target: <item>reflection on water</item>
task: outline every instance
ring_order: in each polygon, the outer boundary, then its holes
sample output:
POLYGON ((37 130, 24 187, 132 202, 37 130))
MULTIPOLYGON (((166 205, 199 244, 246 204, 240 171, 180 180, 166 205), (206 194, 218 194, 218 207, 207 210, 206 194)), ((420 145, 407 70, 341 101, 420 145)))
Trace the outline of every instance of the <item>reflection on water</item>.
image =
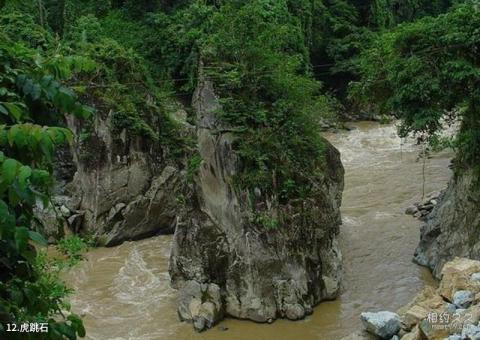
MULTIPOLYGON (((404 143, 397 137, 394 126, 367 122, 353 124, 355 130, 326 136, 341 152, 346 172, 344 197, 342 210, 343 218, 340 241, 343 254, 345 271, 342 294, 336 301, 323 303, 316 307, 313 315, 302 321, 294 322, 280 320, 271 325, 263 325, 250 322, 229 319, 221 323, 229 329, 223 332, 217 328, 201 334, 195 333, 191 326, 177 322, 174 291, 169 287, 168 268, 168 259, 171 236, 161 236, 137 242, 128 242, 114 248, 103 248, 92 250, 86 260, 67 275, 67 281, 76 291, 72 299, 73 310, 84 316, 88 337, 92 339, 213 339, 256 339, 260 340, 315 339, 338 339, 358 329, 360 324, 358 315, 363 311, 388 309, 395 310, 407 303, 424 284, 435 284, 427 270, 413 264, 411 259, 419 237, 419 222, 403 213, 407 206, 422 198, 422 164, 417 162, 418 148, 410 141, 404 143)), ((450 154, 441 153, 428 160, 426 166, 426 193, 445 187, 450 175, 448 167, 450 154)))

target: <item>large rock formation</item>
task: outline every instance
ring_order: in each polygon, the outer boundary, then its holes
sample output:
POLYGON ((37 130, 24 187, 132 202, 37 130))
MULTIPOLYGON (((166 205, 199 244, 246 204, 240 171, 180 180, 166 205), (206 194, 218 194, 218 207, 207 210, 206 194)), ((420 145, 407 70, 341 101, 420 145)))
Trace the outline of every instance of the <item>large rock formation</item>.
POLYGON ((293 201, 283 205, 276 204, 274 199, 263 194, 257 189, 255 193, 239 192, 232 183, 240 167, 240 161, 232 147, 235 138, 230 129, 219 122, 215 115, 220 106, 210 81, 201 80, 194 96, 193 104, 197 117, 197 136, 202 163, 195 183, 199 210, 190 213, 188 223, 179 224, 174 235, 170 265, 170 273, 173 286, 180 289, 179 315, 182 320, 192 320, 197 331, 209 328, 225 314, 238 318, 262 322, 269 322, 277 318, 300 319, 312 312, 312 308, 321 301, 335 298, 339 289, 341 269, 341 256, 336 239, 341 222, 340 209, 344 172, 338 151, 326 141, 326 169, 322 182, 309 199, 293 201), (279 225, 271 230, 253 221, 253 215, 275 216, 279 225))
MULTIPOLYGON (((54 200, 56 204, 56 215, 50 211, 46 211, 47 221, 59 218, 75 232, 84 232, 94 235, 100 244, 109 246, 118 244, 126 240, 133 240, 159 233, 172 233, 184 210, 184 200, 182 196, 185 186, 185 174, 178 165, 168 159, 167 151, 157 144, 145 137, 132 135, 125 130, 115 134, 111 121, 112 111, 95 115, 93 125, 88 127, 88 133, 85 132, 85 122, 70 117, 67 122, 69 127, 75 132, 76 138, 72 152, 74 171, 73 180, 64 185, 54 200)), ((188 124, 184 123, 184 133, 188 133, 188 124)))
POLYGON ((421 229, 421 241, 415 252, 414 261, 421 265, 429 267, 438 278, 444 264, 456 256, 480 259, 480 186, 476 180, 475 173, 471 170, 456 176, 451 181, 446 191, 441 195, 440 200, 421 229))

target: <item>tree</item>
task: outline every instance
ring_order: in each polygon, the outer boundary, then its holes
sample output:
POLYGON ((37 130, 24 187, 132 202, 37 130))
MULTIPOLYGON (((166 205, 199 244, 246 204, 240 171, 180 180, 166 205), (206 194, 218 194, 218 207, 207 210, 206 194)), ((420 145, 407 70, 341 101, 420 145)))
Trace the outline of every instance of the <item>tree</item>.
POLYGON ((361 81, 352 85, 351 96, 360 100, 364 103, 374 103, 377 110, 383 113, 393 113, 403 121, 400 130, 401 137, 412 134, 432 143, 438 143, 440 139, 439 135, 446 121, 457 118, 461 123, 460 130, 450 145, 458 149, 457 160, 457 169, 476 167, 480 169, 480 36, 479 29, 480 25, 479 4, 476 0, 457 6, 449 12, 434 18, 428 17, 413 23, 402 25, 390 32, 380 34, 362 54, 359 60, 359 69, 361 81))
POLYGON ((47 244, 41 234, 42 226, 34 213, 34 208, 40 200, 44 206, 48 205, 50 188, 52 183, 52 160, 55 146, 72 140, 72 135, 68 128, 49 126, 37 124, 43 118, 72 113, 80 117, 86 117, 93 111, 79 103, 74 92, 68 88, 61 85, 60 80, 72 74, 76 69, 81 69, 84 61, 60 56, 45 58, 36 50, 12 41, 2 32, 0 36, 0 150, 0 224, 0 337, 15 336, 14 332, 6 334, 7 323, 39 322, 48 323, 49 332, 44 334, 22 333, 22 338, 76 339, 77 335, 84 336, 85 332, 81 319, 77 315, 61 312, 67 309, 64 299, 68 290, 55 274, 47 270, 37 256, 37 246, 47 244))

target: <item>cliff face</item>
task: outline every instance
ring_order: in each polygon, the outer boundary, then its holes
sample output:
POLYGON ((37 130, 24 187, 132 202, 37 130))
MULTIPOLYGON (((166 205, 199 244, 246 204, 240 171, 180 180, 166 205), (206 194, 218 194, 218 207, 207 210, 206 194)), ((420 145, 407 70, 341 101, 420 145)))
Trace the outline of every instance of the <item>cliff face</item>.
POLYGON ((421 229, 421 241, 415 252, 414 261, 421 265, 429 267, 433 271, 434 275, 438 278, 441 272, 443 265, 457 256, 475 259, 480 259, 480 188, 474 183, 475 177, 472 171, 468 171, 463 174, 452 179, 449 184, 447 189, 442 195, 438 204, 434 209, 421 229))
POLYGON ((142 137, 131 136, 124 130, 118 135, 113 134, 109 116, 104 119, 97 117, 93 135, 89 138, 89 142, 84 151, 81 144, 76 149, 74 157, 77 168, 73 181, 69 186, 80 211, 84 212, 83 228, 101 237, 102 243, 109 245, 114 245, 126 240, 137 239, 173 229, 177 220, 177 215, 181 210, 177 197, 182 191, 182 176, 177 166, 168 164, 164 150, 142 137))
POLYGON ((292 201, 280 206, 274 204, 272 199, 257 192, 254 205, 248 192, 238 192, 232 182, 240 167, 240 162, 232 147, 234 135, 216 119, 215 113, 220 107, 211 83, 202 79, 194 96, 193 104, 197 117, 197 137, 202 162, 196 182, 196 192, 199 209, 186 223, 177 226, 174 237, 170 265, 170 273, 173 286, 180 289, 179 315, 182 320, 192 320, 197 331, 208 328, 226 314, 237 318, 268 322, 277 318, 299 319, 312 312, 313 306, 324 300, 335 298, 339 289, 341 266, 341 256, 336 239, 341 221, 340 208, 343 186, 343 169, 338 151, 327 142, 326 154, 327 168, 323 181, 312 196, 306 200, 292 201), (279 222, 277 228, 269 229, 252 222, 252 210, 276 216, 279 222))
POLYGON ((175 163, 169 162, 165 151, 144 137, 130 135, 125 129, 118 135, 112 131, 111 112, 105 115, 97 115, 87 137, 82 140, 84 134, 82 123, 71 118, 67 123, 77 137, 73 149, 73 159, 76 169, 73 180, 65 186, 60 200, 63 207, 62 212, 71 229, 94 234, 101 244, 109 246, 118 244, 126 240, 133 240, 159 233, 173 232, 175 226, 184 210, 181 197, 185 186, 185 175, 175 163))

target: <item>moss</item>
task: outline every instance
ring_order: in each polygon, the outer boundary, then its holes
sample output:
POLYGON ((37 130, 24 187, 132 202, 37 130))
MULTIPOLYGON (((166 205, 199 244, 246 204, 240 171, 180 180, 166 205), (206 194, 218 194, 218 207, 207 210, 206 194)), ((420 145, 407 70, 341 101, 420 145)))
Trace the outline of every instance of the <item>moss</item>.
POLYGON ((114 112, 112 115, 112 126, 115 132, 120 133, 124 128, 129 132, 139 136, 143 136, 151 139, 152 140, 158 140, 158 136, 150 126, 143 120, 139 116, 136 112, 114 112))
POLYGON ((279 220, 271 216, 268 212, 262 212, 258 213, 258 212, 254 214, 253 221, 255 224, 260 225, 267 229, 271 230, 273 229, 277 229, 279 225, 279 220))
POLYGON ((193 182, 194 177, 197 173, 199 169, 202 162, 202 159, 199 153, 197 152, 190 157, 187 164, 187 173, 186 177, 189 182, 193 182))

